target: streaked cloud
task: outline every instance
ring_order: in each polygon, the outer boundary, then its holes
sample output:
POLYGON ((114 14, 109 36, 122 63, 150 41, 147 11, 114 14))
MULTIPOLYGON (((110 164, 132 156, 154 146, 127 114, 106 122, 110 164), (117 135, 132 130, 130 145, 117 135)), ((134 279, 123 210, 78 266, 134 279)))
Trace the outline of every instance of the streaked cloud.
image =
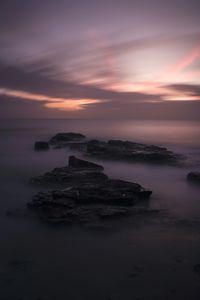
POLYGON ((39 1, 23 0, 15 1, 1 0, 0 8, 0 95, 8 99, 19 100, 21 104, 37 102, 37 109, 46 110, 50 115, 54 112, 81 116, 96 117, 102 114, 111 116, 118 115, 120 110, 126 115, 138 108, 138 114, 147 116, 144 105, 151 111, 150 106, 162 109, 164 101, 167 107, 167 102, 190 102, 192 107, 195 101, 199 102, 200 70, 200 28, 199 15, 200 5, 199 1, 175 0, 164 1, 130 0, 93 1, 89 0, 82 1, 50 0, 39 1))

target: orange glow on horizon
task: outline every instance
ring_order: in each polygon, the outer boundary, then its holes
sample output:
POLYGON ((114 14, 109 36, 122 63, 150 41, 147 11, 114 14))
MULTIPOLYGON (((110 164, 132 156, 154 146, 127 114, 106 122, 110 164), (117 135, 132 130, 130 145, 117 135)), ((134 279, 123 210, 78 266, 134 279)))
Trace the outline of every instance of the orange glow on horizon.
POLYGON ((70 111, 81 110, 85 109, 85 105, 86 107, 87 105, 101 102, 100 100, 92 99, 66 99, 66 100, 58 102, 50 102, 44 105, 49 108, 57 108, 55 109, 70 111))
POLYGON ((101 100, 93 99, 88 99, 90 98, 83 99, 71 98, 73 99, 64 98, 50 97, 45 95, 37 94, 33 94, 28 92, 16 90, 12 90, 5 88, 0 88, 0 95, 10 96, 27 100, 43 101, 48 103, 43 104, 45 107, 58 109, 59 110, 71 111, 82 110, 84 109, 86 105, 90 104, 99 103, 100 101, 101 100))

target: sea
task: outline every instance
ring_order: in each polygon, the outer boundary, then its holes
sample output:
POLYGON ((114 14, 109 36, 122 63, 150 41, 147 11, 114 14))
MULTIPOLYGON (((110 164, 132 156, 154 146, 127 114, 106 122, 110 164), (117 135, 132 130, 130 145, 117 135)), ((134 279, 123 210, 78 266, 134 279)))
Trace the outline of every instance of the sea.
POLYGON ((186 178, 189 171, 200 171, 200 123, 192 121, 115 120, 13 119, 0 120, 0 300, 140 300, 200 300, 200 274, 197 269, 200 262, 200 186, 189 183, 186 178), (104 140, 113 139, 128 140, 141 143, 163 146, 185 157, 184 164, 175 166, 90 159, 104 166, 106 174, 113 178, 136 182, 154 192, 148 204, 150 209, 156 212, 149 215, 139 215, 126 219, 106 222, 106 224, 59 225, 55 226, 44 223, 26 206, 33 196, 43 188, 29 185, 30 178, 40 175, 56 167, 67 166, 69 154, 84 158, 83 154, 69 149, 51 149, 47 151, 34 151, 34 143, 38 140, 48 141, 57 132, 76 132, 84 134, 90 139, 99 139, 104 140))

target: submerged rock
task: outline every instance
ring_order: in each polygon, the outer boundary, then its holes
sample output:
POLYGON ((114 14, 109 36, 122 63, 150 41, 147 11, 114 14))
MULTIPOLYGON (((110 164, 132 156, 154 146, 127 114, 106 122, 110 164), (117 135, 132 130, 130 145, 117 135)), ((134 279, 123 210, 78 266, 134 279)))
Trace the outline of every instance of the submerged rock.
POLYGON ((96 140, 92 140, 87 143, 87 149, 86 151, 88 155, 97 157, 102 159, 106 159, 123 160, 134 162, 141 162, 164 163, 176 163, 180 157, 172 152, 163 147, 160 147, 152 145, 148 145, 127 141, 115 140, 111 140, 107 142, 103 142, 96 140))
POLYGON ((200 185, 200 172, 190 172, 189 174, 188 172, 187 178, 188 180, 195 183, 199 183, 200 185))
POLYGON ((70 144, 72 142, 79 142, 86 138, 85 137, 83 134, 77 133, 70 132, 66 133, 59 133, 52 137, 49 142, 52 145, 60 147, 66 146, 70 144))
POLYGON ((90 162, 71 156, 67 167, 61 168, 57 168, 52 171, 34 179, 34 182, 44 183, 48 182, 58 183, 63 182, 66 188, 47 192, 41 192, 34 197, 32 201, 28 206, 38 211, 40 216, 45 219, 52 222, 67 222, 71 223, 78 222, 87 222, 93 220, 110 218, 130 215, 132 206, 140 201, 149 199, 152 192, 144 189, 140 184, 119 180, 109 179, 103 172, 102 174, 103 167, 94 163, 90 162))
POLYGON ((48 150, 49 148, 49 143, 45 141, 36 141, 34 147, 34 149, 38 151, 43 150, 48 150))

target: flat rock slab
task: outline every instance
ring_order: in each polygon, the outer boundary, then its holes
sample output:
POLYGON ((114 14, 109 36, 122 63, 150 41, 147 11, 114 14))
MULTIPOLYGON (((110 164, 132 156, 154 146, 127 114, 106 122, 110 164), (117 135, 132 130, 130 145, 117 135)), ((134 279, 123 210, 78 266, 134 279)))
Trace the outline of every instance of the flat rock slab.
POLYGON ((171 151, 167 150, 166 148, 153 145, 147 145, 128 141, 114 140, 110 140, 107 142, 103 142, 96 140, 92 140, 87 143, 87 147, 86 152, 88 155, 103 159, 122 160, 132 162, 147 162, 154 163, 171 164, 175 164, 180 160, 181 156, 176 154, 171 151))
POLYGON ((85 137, 84 135, 79 133, 68 132, 66 133, 59 133, 52 137, 49 142, 51 145, 60 146, 60 147, 63 146, 68 145, 68 143, 73 142, 79 142, 85 139, 85 137))
POLYGON ((65 133, 59 133, 54 136, 49 140, 49 144, 55 148, 59 148, 68 147, 82 152, 88 156, 94 157, 102 159, 117 160, 132 162, 143 162, 147 163, 170 164, 180 164, 184 157, 181 155, 176 154, 164 147, 157 146, 138 143, 133 142, 129 141, 117 140, 110 140, 106 142, 98 140, 86 140, 86 136, 80 133, 67 132, 65 133))

